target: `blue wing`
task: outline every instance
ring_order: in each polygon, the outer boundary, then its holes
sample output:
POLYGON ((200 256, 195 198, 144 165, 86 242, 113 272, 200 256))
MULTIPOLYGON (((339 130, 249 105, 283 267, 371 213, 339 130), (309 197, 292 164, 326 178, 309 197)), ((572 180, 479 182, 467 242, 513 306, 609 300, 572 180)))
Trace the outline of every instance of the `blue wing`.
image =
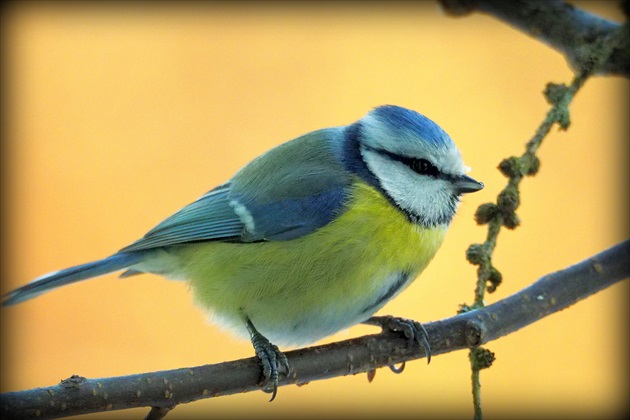
POLYGON ((352 179, 335 153, 343 136, 342 128, 316 131, 281 145, 258 157, 243 168, 228 182, 210 191, 159 224, 138 241, 120 251, 136 251, 202 241, 222 241, 241 242, 290 240, 310 233, 330 222, 338 214, 344 210, 348 191, 352 179))
POLYGON ((205 194, 196 201, 185 207, 163 221, 147 233, 143 238, 120 250, 121 252, 142 250, 204 240, 227 240, 240 238, 244 225, 229 204, 229 197, 230 187, 228 183, 214 189, 205 194))

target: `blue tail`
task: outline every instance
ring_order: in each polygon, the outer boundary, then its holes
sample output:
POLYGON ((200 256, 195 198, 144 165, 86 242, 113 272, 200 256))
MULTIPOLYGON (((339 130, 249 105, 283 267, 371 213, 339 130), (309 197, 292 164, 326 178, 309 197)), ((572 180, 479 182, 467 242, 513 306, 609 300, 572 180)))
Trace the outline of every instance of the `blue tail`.
POLYGON ((130 253, 119 253, 103 259, 54 272, 44 275, 21 287, 3 296, 2 306, 7 306, 17 304, 37 296, 52 289, 127 268, 139 262, 143 259, 143 254, 138 252, 132 252, 130 253))

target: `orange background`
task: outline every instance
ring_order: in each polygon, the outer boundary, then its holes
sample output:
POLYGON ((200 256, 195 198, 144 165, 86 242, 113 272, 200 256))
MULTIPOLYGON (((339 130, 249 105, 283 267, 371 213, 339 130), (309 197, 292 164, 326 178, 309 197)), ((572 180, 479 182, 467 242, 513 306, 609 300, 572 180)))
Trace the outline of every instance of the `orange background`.
MULTIPOLYGON (((2 294, 46 272, 104 257, 140 237, 159 221, 223 181, 252 158, 278 144, 317 128, 351 123, 379 104, 399 104, 422 112, 440 124, 456 141, 474 177, 486 183, 484 191, 466 196, 441 251, 419 280, 381 312, 427 321, 453 316, 461 302, 472 303, 475 269, 463 259, 468 244, 484 240, 487 229, 475 225, 472 216, 479 203, 493 201, 507 181, 495 168, 504 156, 519 155, 549 108, 541 94, 547 82, 570 82, 572 74, 560 54, 493 18, 477 14, 458 19, 445 16, 434 2, 417 4, 255 5, 89 7, 13 6, 4 13, 5 87, 3 158, 3 251, 2 294)), ((2 308, 2 392, 51 385, 73 374, 97 378, 219 362, 253 356, 251 346, 206 323, 182 284, 146 275, 120 281, 112 275, 52 292, 16 307, 2 308)), ((521 228, 501 232, 494 262, 503 273, 504 284, 486 300, 491 303, 522 289, 544 274, 574 264, 628 237, 628 80, 616 76, 590 79, 571 105, 572 125, 568 132, 553 131, 540 150, 541 172, 522 183, 521 228)), ((483 403, 486 417, 527 416, 606 417, 626 406, 628 390, 628 282, 624 281, 570 308, 486 346, 497 354, 495 365, 482 373, 483 403)), ((259 392, 207 400, 178 407, 168 418, 302 418, 330 416, 356 418, 457 416, 473 417, 467 351, 437 356, 428 367, 424 360, 410 363, 402 376, 381 369, 371 385, 363 375, 282 388, 272 404, 259 392)), ((610 19, 622 20, 615 1, 578 4, 610 19)), ((100 414, 91 418, 143 418, 147 409, 100 414)), ((326 340, 332 341, 373 332, 373 328, 359 326, 326 340)))

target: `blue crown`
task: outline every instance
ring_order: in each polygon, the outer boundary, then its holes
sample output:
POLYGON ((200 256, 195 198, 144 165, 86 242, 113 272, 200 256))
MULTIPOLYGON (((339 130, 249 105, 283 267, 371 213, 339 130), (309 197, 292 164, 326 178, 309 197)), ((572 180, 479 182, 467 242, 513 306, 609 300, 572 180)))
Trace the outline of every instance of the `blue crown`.
POLYGON ((441 127, 431 120, 418 112, 398 106, 392 105, 384 105, 374 109, 371 113, 374 116, 380 121, 387 125, 393 132, 398 133, 410 132, 420 139, 424 140, 437 147, 449 147, 453 145, 453 141, 450 137, 441 127))

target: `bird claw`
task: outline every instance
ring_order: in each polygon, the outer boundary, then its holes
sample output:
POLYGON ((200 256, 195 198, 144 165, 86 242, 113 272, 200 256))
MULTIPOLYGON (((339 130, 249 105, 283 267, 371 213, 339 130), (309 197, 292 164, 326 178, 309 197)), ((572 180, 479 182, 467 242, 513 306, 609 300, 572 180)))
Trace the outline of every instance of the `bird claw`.
MULTIPOLYGON (((395 366, 397 365, 389 365, 390 370, 396 374, 399 374, 403 372, 405 368, 406 363, 403 361, 400 366, 400 367, 395 366)), ((376 369, 372 369, 372 370, 367 371, 367 378, 369 383, 371 383, 372 382, 374 378, 376 373, 376 369)))
POLYGON ((394 373, 397 374, 399 374, 403 372, 405 368, 406 364, 404 361, 403 361, 400 366, 400 367, 395 366, 397 365, 389 365, 390 370, 394 373))
POLYGON ((246 322, 251 337, 251 341, 257 356, 262 365, 263 380, 259 384, 264 392, 272 394, 269 402, 273 401, 277 394, 279 375, 279 371, 278 367, 281 367, 282 372, 285 376, 289 376, 289 365, 288 360, 285 355, 281 352, 277 346, 273 344, 265 337, 257 331, 249 319, 246 322))
POLYGON ((277 394, 279 375, 279 368, 287 377, 289 372, 289 365, 286 356, 279 350, 277 346, 272 344, 267 339, 264 345, 263 343, 263 348, 255 346, 256 353, 262 364, 263 368, 263 376, 264 378, 260 385, 264 392, 272 394, 269 402, 273 401, 277 394))
MULTIPOLYGON (((414 342, 416 342, 424 349, 427 359, 427 363, 429 363, 431 359, 431 350, 428 341, 428 335, 422 324, 416 321, 404 318, 400 318, 391 316, 374 316, 365 321, 366 324, 379 326, 384 330, 395 332, 402 332, 408 340, 408 345, 410 345, 414 342)), ((396 368, 390 365, 390 369, 396 373, 401 373, 404 368, 404 363, 400 368, 396 368)))

